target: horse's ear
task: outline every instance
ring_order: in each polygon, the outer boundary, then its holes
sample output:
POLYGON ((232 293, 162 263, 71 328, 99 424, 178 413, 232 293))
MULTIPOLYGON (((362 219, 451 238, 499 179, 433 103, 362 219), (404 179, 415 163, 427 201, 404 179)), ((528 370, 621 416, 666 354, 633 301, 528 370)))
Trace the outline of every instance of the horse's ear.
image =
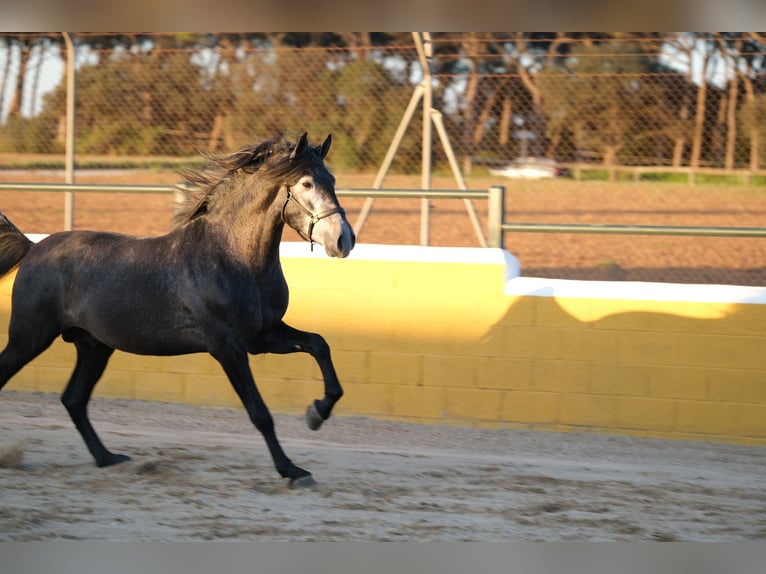
POLYGON ((332 141, 332 137, 329 133, 327 137, 324 141, 321 146, 320 155, 321 158, 324 159, 329 151, 332 141))
POLYGON ((304 132, 290 155, 291 160, 296 158, 300 154, 301 154, 308 144, 308 139, 307 132, 304 132))

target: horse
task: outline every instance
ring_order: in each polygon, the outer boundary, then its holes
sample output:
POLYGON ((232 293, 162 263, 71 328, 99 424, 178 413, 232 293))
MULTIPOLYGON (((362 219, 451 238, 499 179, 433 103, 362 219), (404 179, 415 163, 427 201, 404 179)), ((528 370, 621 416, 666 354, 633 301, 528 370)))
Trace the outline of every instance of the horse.
POLYGON ((288 287, 280 264, 279 247, 285 224, 291 227, 313 246, 320 243, 329 257, 347 258, 357 239, 335 194, 335 179, 324 162, 332 141, 330 134, 321 145, 311 145, 305 132, 295 144, 282 135, 241 149, 227 156, 209 157, 203 168, 181 172, 187 183, 170 232, 163 236, 137 237, 115 233, 79 230, 54 233, 35 244, 0 212, 0 277, 17 267, 13 290, 8 343, 0 355, 0 389, 25 365, 50 346, 59 335, 76 347, 76 366, 60 398, 98 467, 106 467, 130 460, 129 456, 108 451, 95 431, 87 415, 88 402, 115 349, 138 355, 179 355, 206 351, 219 362, 253 424, 264 438, 277 472, 293 486, 308 487, 317 484, 310 472, 294 464, 284 452, 276 436, 273 419, 257 388, 248 361, 248 354, 308 352, 317 362, 324 381, 324 397, 309 404, 305 420, 311 430, 318 430, 343 394, 326 341, 321 335, 296 329, 282 321, 288 306, 288 287))

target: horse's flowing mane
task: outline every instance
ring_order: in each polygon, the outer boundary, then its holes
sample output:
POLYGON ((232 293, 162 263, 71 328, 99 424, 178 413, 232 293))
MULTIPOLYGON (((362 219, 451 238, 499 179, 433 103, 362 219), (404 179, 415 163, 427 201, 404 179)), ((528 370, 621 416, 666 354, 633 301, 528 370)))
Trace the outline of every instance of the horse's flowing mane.
POLYGON ((257 177, 274 180, 280 184, 291 184, 299 179, 314 161, 323 162, 317 147, 307 146, 305 152, 292 159, 290 156, 296 145, 283 137, 276 137, 254 145, 246 146, 228 155, 222 156, 214 156, 206 155, 207 163, 201 169, 180 171, 185 184, 176 188, 184 196, 177 208, 173 220, 176 225, 182 225, 207 213, 212 200, 216 195, 224 193, 227 187, 225 183, 233 178, 239 172, 254 174, 258 173, 257 177))

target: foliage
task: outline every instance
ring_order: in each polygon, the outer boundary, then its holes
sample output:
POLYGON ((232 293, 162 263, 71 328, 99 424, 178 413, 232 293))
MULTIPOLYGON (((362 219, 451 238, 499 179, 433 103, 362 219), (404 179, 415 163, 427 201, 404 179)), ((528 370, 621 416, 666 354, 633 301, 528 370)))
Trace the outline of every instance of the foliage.
POLYGON ((539 82, 542 95, 542 106, 547 118, 548 133, 551 137, 557 132, 568 132, 578 147, 601 152, 605 164, 614 164, 623 149, 632 147, 628 155, 646 156, 645 150, 653 147, 652 140, 667 133, 674 126, 673 113, 660 86, 647 75, 651 61, 635 54, 641 53, 635 44, 608 42, 595 46, 584 46, 573 49, 564 64, 564 74, 549 65, 543 69, 539 82))
MULTIPOLYGON (((457 155, 464 160, 505 161, 524 152, 558 159, 610 165, 689 165, 692 138, 701 139, 699 165, 720 165, 724 146, 734 150, 735 166, 755 166, 766 161, 766 94, 764 36, 757 33, 704 33, 679 35, 659 33, 558 33, 490 33, 434 34, 434 99, 457 155), (704 99, 693 76, 671 68, 660 58, 663 47, 681 52, 696 46, 737 73, 733 104, 729 88, 709 80, 704 99), (525 144, 518 134, 526 131, 535 136, 525 144)), ((331 132, 335 141, 330 161, 343 170, 372 171, 379 166, 422 73, 410 34, 322 33, 131 34, 81 34, 75 38, 82 54, 77 72, 77 149, 81 154, 191 156, 199 151, 227 151, 274 134, 296 135, 306 129, 316 140, 331 132)), ((43 99, 42 111, 22 116, 13 86, 34 91, 39 74, 38 55, 59 50, 56 36, 0 35, 0 54, 17 54, 27 75, 25 83, 13 75, 9 57, 0 58, 0 104, 13 94, 14 104, 0 105, 0 150, 54 154, 61 150, 65 97, 64 81, 43 99)), ((393 168, 404 173, 420 169, 420 110, 414 116, 394 160, 393 168)), ((446 160, 434 131, 434 162, 446 160)))
POLYGON ((758 147, 760 162, 766 163, 766 94, 759 94, 743 104, 738 118, 743 136, 751 140, 755 135, 762 144, 758 147))
POLYGON ((57 121, 49 116, 39 116, 34 118, 14 117, 9 118, 5 124, 0 126, 0 152, 46 154, 63 152, 63 143, 56 140, 57 121))

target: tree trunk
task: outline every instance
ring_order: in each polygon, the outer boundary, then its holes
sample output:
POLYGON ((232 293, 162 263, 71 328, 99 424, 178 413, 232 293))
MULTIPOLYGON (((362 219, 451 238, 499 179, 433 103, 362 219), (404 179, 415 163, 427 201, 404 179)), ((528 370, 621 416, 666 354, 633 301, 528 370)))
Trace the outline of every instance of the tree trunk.
POLYGON ((472 145, 475 149, 479 145, 484 135, 484 131, 491 114, 491 112, 497 98, 497 92, 488 97, 486 100, 479 115, 479 118, 474 127, 472 141, 472 145))
POLYGON ((730 81, 729 90, 727 116, 727 135, 725 159, 725 165, 727 169, 733 169, 735 161, 735 148, 737 133, 736 111, 738 96, 739 84, 738 86, 739 72, 733 66, 733 76, 730 81))
POLYGON ((2 124, 3 116, 2 112, 4 108, 6 87, 10 69, 11 51, 11 42, 7 39, 3 39, 5 46, 7 55, 3 69, 0 75, 0 124, 2 124))
POLYGON ((712 143, 711 147, 716 165, 717 166, 725 167, 725 147, 726 115, 728 97, 724 96, 719 101, 719 107, 716 119, 716 127, 712 137, 712 143))
POLYGON ((737 62, 742 51, 742 39, 735 40, 734 49, 733 62, 728 56, 729 49, 725 41, 718 33, 714 33, 721 51, 725 60, 727 75, 731 76, 729 81, 728 102, 725 113, 726 135, 725 154, 724 165, 726 169, 732 169, 734 165, 735 146, 737 134, 736 115, 736 110, 738 101, 739 79, 740 73, 737 67, 737 62))
POLYGON ((37 66, 35 67, 33 79, 31 86, 30 105, 30 115, 35 115, 35 105, 38 98, 39 85, 43 63, 43 59, 47 50, 47 44, 44 37, 38 45, 38 59, 37 66))
POLYGON ((693 169, 699 167, 702 148, 702 142, 705 118, 707 91, 707 71, 710 58, 710 53, 706 50, 703 57, 701 78, 697 96, 691 154, 690 165, 693 169))
POLYGON ((35 40, 30 37, 19 38, 18 42, 20 53, 20 65, 15 88, 12 94, 11 101, 8 113, 8 118, 21 116, 21 109, 23 98, 23 88, 31 53, 31 49, 35 40))
POLYGON ((479 75, 477 70, 478 54, 478 41, 478 33, 467 33, 466 41, 462 42, 463 49, 470 62, 470 72, 464 97, 463 122, 463 172, 470 175, 472 168, 472 158, 474 150, 472 135, 476 125, 475 112, 475 101, 478 90, 479 75))
POLYGON ((507 146, 509 139, 509 134, 511 122, 511 99, 508 95, 504 97, 502 104, 502 109, 500 125, 500 131, 499 142, 501 146, 507 146))
MULTIPOLYGON (((758 169, 759 163, 759 131, 757 126, 752 125, 749 132, 750 148, 750 162, 749 160, 750 169, 754 170, 758 169)), ((755 101, 755 93, 748 73, 742 75, 745 92, 746 101, 752 106, 755 101)))
MULTIPOLYGON (((685 145, 685 136, 682 134, 674 138, 673 156, 672 161, 672 166, 677 168, 682 166, 683 156, 685 145)), ((689 116, 688 103, 685 103, 680 111, 679 116, 682 123, 685 123, 689 116)))

